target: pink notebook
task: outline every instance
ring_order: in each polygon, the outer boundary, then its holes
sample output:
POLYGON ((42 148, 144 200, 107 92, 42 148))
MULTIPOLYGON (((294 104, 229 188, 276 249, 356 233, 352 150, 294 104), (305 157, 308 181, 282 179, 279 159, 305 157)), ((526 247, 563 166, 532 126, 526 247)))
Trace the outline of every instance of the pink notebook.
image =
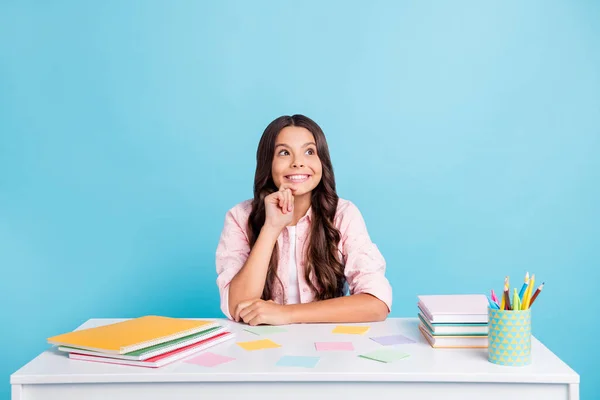
POLYGON ((486 296, 482 294, 470 294, 468 295, 420 295, 418 305, 425 317, 432 323, 488 323, 488 302, 486 296))
POLYGON ((187 346, 141 361, 120 359, 98 356, 75 353, 69 353, 69 359, 90 361, 117 364, 155 368, 163 366, 175 361, 182 359, 230 339, 235 335, 226 331, 215 336, 187 346))

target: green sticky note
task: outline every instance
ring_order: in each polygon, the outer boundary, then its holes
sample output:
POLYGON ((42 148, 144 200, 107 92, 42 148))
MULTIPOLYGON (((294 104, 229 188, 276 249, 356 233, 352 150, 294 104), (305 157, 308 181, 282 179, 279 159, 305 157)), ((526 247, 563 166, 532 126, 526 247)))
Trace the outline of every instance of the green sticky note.
POLYGON ((269 334, 282 332, 286 332, 286 329, 281 328, 276 326, 271 326, 266 325, 262 326, 258 326, 250 327, 243 329, 245 330, 256 335, 267 335, 269 334))
POLYGON ((368 353, 360 355, 358 356, 360 357, 369 359, 381 362, 388 363, 399 360, 405 358, 409 356, 409 354, 399 350, 391 349, 378 349, 378 350, 368 353))

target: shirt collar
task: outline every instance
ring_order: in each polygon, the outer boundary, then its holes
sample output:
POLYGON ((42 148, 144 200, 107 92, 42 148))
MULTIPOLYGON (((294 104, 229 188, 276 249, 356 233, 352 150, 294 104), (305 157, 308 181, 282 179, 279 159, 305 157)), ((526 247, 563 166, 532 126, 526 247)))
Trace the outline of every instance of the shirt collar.
POLYGON ((301 221, 306 218, 308 222, 312 222, 312 206, 310 206, 306 213, 299 221, 301 221))

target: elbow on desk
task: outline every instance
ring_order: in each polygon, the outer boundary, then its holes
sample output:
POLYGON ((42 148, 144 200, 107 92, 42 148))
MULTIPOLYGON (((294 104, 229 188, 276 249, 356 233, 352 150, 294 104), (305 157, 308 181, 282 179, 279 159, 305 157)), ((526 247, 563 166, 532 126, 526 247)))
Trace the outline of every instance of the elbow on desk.
POLYGON ((374 322, 378 322, 386 320, 389 314, 389 310, 388 310, 387 306, 384 305, 383 308, 378 307, 378 310, 375 312, 374 317, 374 322))
POLYGON ((359 296, 361 300, 359 304, 353 304, 352 310, 348 310, 350 317, 356 322, 378 322, 386 320, 390 312, 390 310, 385 302, 374 295, 366 292, 354 293, 353 296, 359 296))
POLYGON ((370 306, 370 313, 369 318, 371 322, 378 322, 386 320, 390 312, 387 305, 382 301, 374 297, 375 302, 371 308, 370 306))

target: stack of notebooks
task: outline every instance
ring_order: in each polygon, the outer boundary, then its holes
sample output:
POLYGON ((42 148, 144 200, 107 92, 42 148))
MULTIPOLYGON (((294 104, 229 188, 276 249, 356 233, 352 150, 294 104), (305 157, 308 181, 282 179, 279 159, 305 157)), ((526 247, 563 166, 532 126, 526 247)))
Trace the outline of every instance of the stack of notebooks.
POLYGON ((59 350, 67 353, 70 359, 156 368, 184 358, 230 339, 235 336, 224 327, 213 321, 180 319, 158 316, 146 316, 108 325, 75 331, 48 338, 48 343, 57 345, 59 350))
POLYGON ((419 319, 419 329, 431 346, 435 348, 486 348, 488 344, 488 302, 485 295, 423 295, 418 297, 419 319))

